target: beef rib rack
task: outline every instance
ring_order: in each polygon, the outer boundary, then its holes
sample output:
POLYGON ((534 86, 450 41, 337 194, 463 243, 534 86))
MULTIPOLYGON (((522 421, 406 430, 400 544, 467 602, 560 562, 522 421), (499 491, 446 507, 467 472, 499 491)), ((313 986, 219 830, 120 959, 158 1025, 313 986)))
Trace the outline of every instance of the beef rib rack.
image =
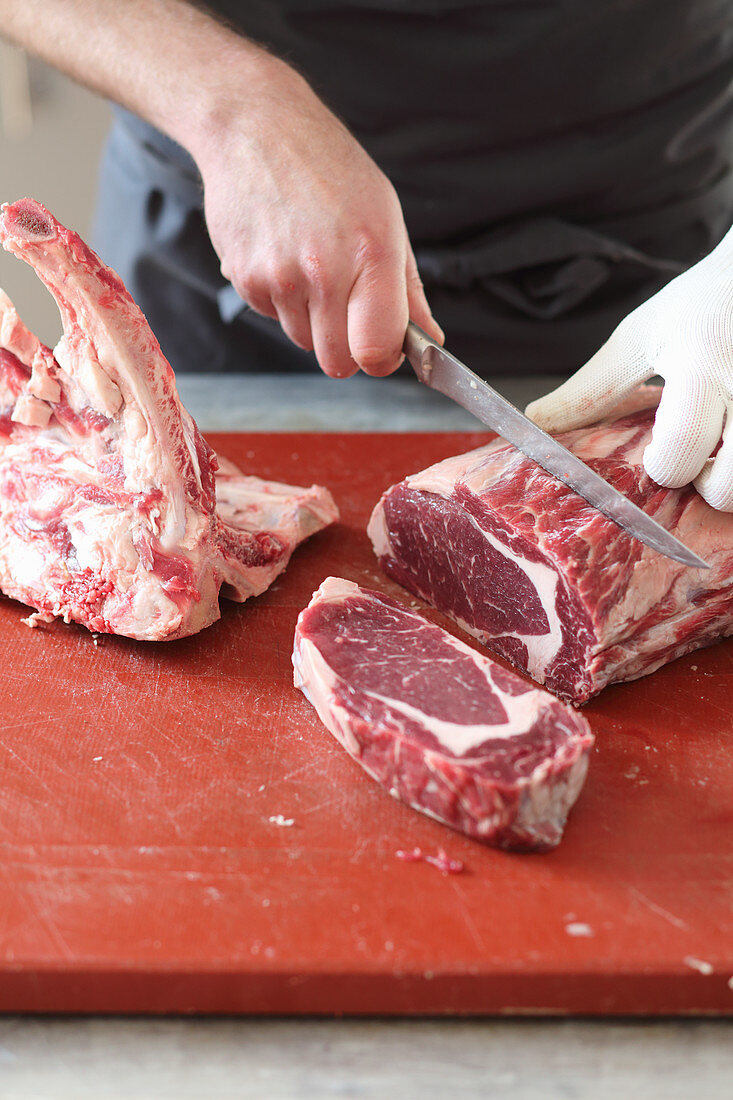
POLYGON ((503 440, 439 463, 388 489, 375 509, 368 530, 382 568, 393 579, 452 617, 459 625, 561 697, 582 704, 609 683, 636 679, 685 653, 733 634, 733 514, 716 511, 691 486, 668 490, 653 483, 643 470, 642 455, 649 440, 661 388, 647 385, 634 392, 610 419, 558 436, 568 448, 710 564, 710 570, 688 568, 647 548, 503 440))
POLYGON ((239 602, 262 592, 285 567, 296 544, 336 519, 337 510, 328 490, 315 486, 307 490, 243 475, 231 463, 219 462, 178 398, 174 375, 144 317, 118 278, 75 233, 63 227, 37 202, 27 198, 1 208, 0 241, 5 249, 28 262, 53 294, 60 310, 64 333, 53 353, 24 326, 8 297, 0 292, 0 588, 8 595, 37 609, 42 617, 77 622, 96 632, 115 633, 142 640, 167 640, 193 634, 219 618, 219 592, 239 602))
POLYGON ((314 706, 323 723, 348 752, 389 793, 435 819, 486 843, 511 850, 547 850, 559 843, 568 814, 584 783, 593 736, 584 717, 389 597, 332 576, 322 584, 297 621, 293 658, 296 684, 314 706))

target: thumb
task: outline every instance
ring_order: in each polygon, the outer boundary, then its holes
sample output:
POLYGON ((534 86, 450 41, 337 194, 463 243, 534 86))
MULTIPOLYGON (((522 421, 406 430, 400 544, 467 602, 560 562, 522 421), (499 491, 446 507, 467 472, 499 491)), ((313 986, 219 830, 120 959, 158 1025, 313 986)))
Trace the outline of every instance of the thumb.
POLYGON ((630 391, 655 373, 649 366, 631 314, 614 331, 609 339, 592 358, 563 384, 547 395, 530 403, 526 409, 526 415, 546 431, 559 432, 581 427, 598 421, 630 391))

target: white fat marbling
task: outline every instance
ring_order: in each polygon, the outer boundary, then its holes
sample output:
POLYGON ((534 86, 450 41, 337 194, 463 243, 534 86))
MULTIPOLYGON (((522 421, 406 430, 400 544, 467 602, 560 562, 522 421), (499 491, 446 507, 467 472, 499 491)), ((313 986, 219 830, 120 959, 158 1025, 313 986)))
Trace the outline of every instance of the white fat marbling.
MULTIPOLYGON (((483 538, 505 557, 513 562, 525 573, 536 592, 547 618, 549 629, 544 635, 526 635, 519 632, 504 632, 503 636, 515 637, 526 645, 529 657, 527 670, 530 676, 542 682, 548 667, 561 648, 562 642, 562 628, 556 605, 558 574, 554 569, 544 563, 531 561, 517 554, 494 536, 484 530, 473 517, 466 513, 467 518, 483 538)), ((380 503, 372 515, 367 531, 378 557, 393 555, 383 507, 380 503)), ((411 487, 449 499, 452 494, 453 483, 443 478, 432 480, 427 475, 431 472, 425 470, 425 474, 409 479, 411 487)), ((457 618, 460 625, 470 633, 481 634, 480 629, 457 618)))
POLYGON ((548 621, 549 631, 542 635, 529 635, 514 631, 506 632, 504 636, 515 637, 527 646, 528 654, 527 673, 535 679, 542 681, 548 667, 561 648, 562 642, 562 628, 556 605, 558 574, 553 568, 541 562, 534 562, 517 554, 478 525, 473 517, 469 517, 476 528, 489 543, 505 557, 513 562, 525 573, 537 594, 548 621))
MULTIPOLYGON (((491 675, 492 662, 461 642, 446 634, 448 640, 457 653, 468 656, 485 677, 506 711, 506 721, 498 724, 483 723, 471 726, 442 720, 404 702, 373 691, 366 691, 369 695, 410 719, 418 721, 435 735, 441 746, 456 755, 462 756, 489 739, 507 739, 528 732, 542 707, 551 701, 545 692, 535 689, 518 696, 509 695, 495 684, 491 675)), ((313 642, 297 634, 293 662, 295 670, 295 685, 303 691, 318 713, 321 720, 333 731, 333 692, 338 678, 313 642)), ((352 596, 362 594, 357 584, 336 578, 327 578, 313 598, 337 604, 352 596)), ((358 751, 358 744, 342 722, 338 735, 352 753, 358 751)))

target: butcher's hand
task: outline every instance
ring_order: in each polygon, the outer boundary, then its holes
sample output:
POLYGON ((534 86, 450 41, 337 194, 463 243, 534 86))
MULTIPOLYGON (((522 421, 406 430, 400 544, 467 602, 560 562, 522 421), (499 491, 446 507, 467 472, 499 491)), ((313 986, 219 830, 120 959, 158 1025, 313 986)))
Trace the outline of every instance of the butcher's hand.
POLYGON ((626 393, 656 374, 665 380, 651 440, 644 453, 644 467, 651 478, 662 486, 674 488, 693 482, 710 506, 733 512, 733 229, 707 257, 673 280, 625 318, 598 352, 560 388, 527 406, 527 415, 546 431, 559 432, 593 423, 613 408, 626 393), (723 442, 713 458, 722 434, 723 442))
POLYGON ((331 377, 347 378, 360 368, 371 375, 389 375, 399 365, 409 316, 436 339, 443 339, 426 301, 395 189, 372 159, 296 73, 273 58, 263 60, 271 72, 270 83, 260 94, 256 112, 232 111, 194 145, 194 154, 203 177, 205 214, 211 239, 220 259, 222 272, 255 311, 278 320, 286 334, 301 348, 314 351, 322 370, 331 377))
MULTIPOLYGON (((86 85, 134 111, 174 139, 192 155, 203 177, 206 222, 224 274, 253 309, 278 320, 293 342, 315 353, 325 373, 344 378, 359 369, 385 376, 398 366, 409 316, 436 339, 443 339, 425 299, 396 192, 379 168, 297 72, 259 46, 212 18, 199 4, 173 0, 27 0, 0 0, 0 32, 86 85)), ((245 25, 248 4, 241 4, 245 25)))

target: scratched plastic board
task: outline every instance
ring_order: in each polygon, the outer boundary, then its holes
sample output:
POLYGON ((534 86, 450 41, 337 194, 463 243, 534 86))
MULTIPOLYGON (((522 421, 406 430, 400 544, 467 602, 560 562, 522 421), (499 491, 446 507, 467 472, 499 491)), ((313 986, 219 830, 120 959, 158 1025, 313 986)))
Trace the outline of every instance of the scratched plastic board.
POLYGON ((491 850, 450 831, 389 798, 339 747, 292 684, 290 658, 294 620, 322 579, 332 573, 397 593, 376 569, 363 526, 381 490, 407 473, 481 442, 485 436, 445 435, 264 435, 219 437, 219 450, 263 477, 329 484, 341 507, 343 522, 303 546, 268 594, 243 606, 224 604, 222 621, 191 640, 145 646, 58 623, 30 631, 20 605, 0 599, 0 655, 2 666, 0 847, 3 881, 0 915, 0 1008, 7 1011, 450 1013, 528 1012, 647 1013, 730 1012, 733 1007, 733 646, 728 643, 689 656, 639 682, 608 689, 585 709, 597 739, 587 782, 557 851, 543 855, 514 855, 491 850), (399 862, 394 852, 418 846, 432 855, 441 847, 466 865, 463 874, 444 876, 429 864, 399 862))

